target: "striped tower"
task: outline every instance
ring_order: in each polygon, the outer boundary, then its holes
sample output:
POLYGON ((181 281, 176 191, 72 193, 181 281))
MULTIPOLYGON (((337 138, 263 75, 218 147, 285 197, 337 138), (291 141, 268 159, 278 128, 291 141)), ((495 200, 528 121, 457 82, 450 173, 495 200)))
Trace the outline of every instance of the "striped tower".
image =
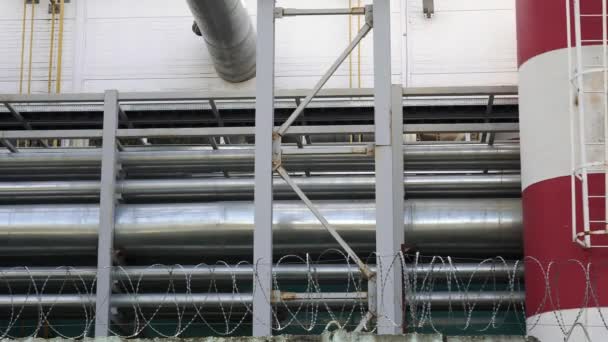
MULTIPOLYGON (((608 341, 608 308, 608 249, 585 249, 573 242, 572 223, 571 177, 573 166, 579 162, 578 144, 571 144, 571 137, 578 141, 578 125, 571 125, 570 108, 578 109, 577 93, 569 87, 568 27, 566 0, 517 0, 517 26, 519 73, 519 86, 524 232, 524 251, 526 258, 526 310, 528 334, 544 341, 562 341, 570 334, 569 341, 586 341, 586 332, 595 341, 608 341), (586 280, 586 268, 589 263, 590 280, 586 280)), ((603 120, 604 98, 598 94, 584 97, 588 124, 584 129, 588 140, 602 143, 588 149, 588 160, 604 162, 603 141, 603 120)), ((583 39, 602 39, 602 17, 585 17, 581 20, 583 39)), ((589 177, 589 195, 605 195, 604 173, 591 173, 589 177)), ((583 47, 585 64, 601 63, 602 47, 590 42, 583 47)), ((589 200, 590 216, 596 220, 605 220, 604 198, 594 198, 589 200)), ((581 0, 581 13, 602 14, 601 0, 581 0)), ((585 76, 585 88, 603 90, 603 72, 585 76)), ((577 226, 582 227, 581 183, 575 181, 578 197, 575 202, 577 226)), ((593 236, 594 244, 608 244, 605 236, 593 236)), ((604 224, 600 223, 591 229, 605 229, 604 224)))

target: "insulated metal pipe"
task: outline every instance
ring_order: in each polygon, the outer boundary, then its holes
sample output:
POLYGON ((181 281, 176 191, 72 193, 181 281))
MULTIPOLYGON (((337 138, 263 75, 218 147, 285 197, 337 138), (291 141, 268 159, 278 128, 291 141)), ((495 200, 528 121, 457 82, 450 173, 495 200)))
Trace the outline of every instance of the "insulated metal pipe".
MULTIPOLYGON (((203 265, 194 266, 188 265, 162 266, 158 265, 149 267, 137 266, 115 267, 113 274, 113 279, 121 281, 178 281, 187 279, 191 281, 204 280, 251 280, 253 275, 253 265, 236 265, 232 266, 218 265, 211 266, 203 265)), ((523 264, 518 264, 516 268, 515 263, 487 262, 482 264, 477 263, 431 264, 422 263, 418 264, 407 263, 404 269, 409 276, 414 276, 421 278, 432 276, 440 281, 448 277, 484 279, 489 278, 504 279, 523 276, 523 264)), ((49 282, 56 281, 90 281, 95 279, 97 275, 97 269, 93 267, 30 267, 26 268, 0 268, 0 281, 9 283, 39 281, 49 282)), ((274 275, 280 280, 299 280, 306 279, 309 275, 315 278, 325 280, 346 279, 350 277, 359 278, 360 270, 354 265, 330 264, 321 265, 274 265, 273 270, 274 275)), ((396 267, 401 267, 400 261, 396 261, 396 267)), ((370 267, 375 272, 375 265, 370 267)))
MULTIPOLYGON (((160 293, 139 293, 137 294, 113 294, 111 300, 112 306, 120 308, 157 308, 161 306, 175 311, 176 306, 185 307, 196 305, 205 305, 205 308, 222 305, 229 306, 251 305, 253 296, 249 293, 204 293, 200 294, 160 293)), ((525 295, 523 291, 490 291, 486 292, 472 291, 467 293, 459 292, 439 292, 407 294, 404 299, 409 304, 428 304, 435 309, 474 304, 476 308, 488 308, 500 304, 505 305, 521 303, 524 299, 525 295)), ((24 308, 36 309, 41 307, 66 308, 82 309, 95 304, 95 296, 83 294, 61 294, 57 295, 47 294, 37 295, 33 294, 25 295, 0 295, 0 309, 6 310, 24 308)), ((348 293, 311 293, 289 294, 284 300, 273 300, 274 305, 285 306, 316 305, 333 307, 343 305, 360 305, 367 302, 367 294, 363 292, 352 292, 348 293)))
MULTIPOLYGON (((139 293, 137 294, 113 294, 111 300, 113 307, 122 308, 130 308, 137 307, 146 308, 163 306, 175 309, 176 305, 182 306, 205 305, 204 307, 226 305, 231 306, 248 305, 252 304, 252 295, 248 293, 203 293, 199 294, 193 293, 184 294, 178 293, 139 293)), ((35 308, 52 306, 56 308, 70 308, 78 309, 84 306, 95 305, 95 295, 79 294, 47 294, 37 295, 33 294, 25 295, 13 294, 11 295, 0 295, 0 308, 4 309, 17 308, 35 308)), ((339 298, 328 293, 326 297, 312 293, 306 298, 306 294, 300 294, 300 298, 287 301, 282 301, 275 304, 296 306, 310 304, 327 304, 331 306, 341 305, 349 303, 355 304, 367 301, 366 293, 353 293, 345 298, 339 298)))
POLYGON ((245 81, 254 77, 256 70, 256 34, 251 20, 240 0, 187 0, 195 21, 193 31, 204 38, 209 53, 219 76, 226 81, 237 83, 245 81))
MULTIPOLYGON (((116 191, 126 197, 141 196, 145 198, 192 197, 218 200, 225 199, 238 199, 247 200, 253 198, 254 179, 250 177, 246 178, 232 178, 128 180, 118 181, 116 191)), ((478 194, 520 195, 520 176, 516 174, 481 174, 443 175, 405 175, 403 183, 408 196, 417 195, 478 194)), ((54 199, 60 197, 97 197, 100 189, 99 181, 47 181, 45 182, 0 182, 0 201, 9 202, 27 198, 54 199)), ((341 198, 366 197, 373 198, 375 189, 375 176, 347 176, 297 177, 293 178, 300 188, 312 197, 331 197, 335 199, 341 198)), ((275 198, 283 198, 296 197, 293 191, 281 178, 275 178, 273 191, 275 198)))
MULTIPOLYGON (((158 149, 151 151, 143 151, 139 149, 129 149, 119 153, 120 163, 132 174, 163 174, 172 173, 234 171, 253 172, 254 150, 249 147, 243 148, 223 147, 218 150, 201 147, 158 149)), ((499 144, 491 147, 486 144, 432 144, 430 145, 404 145, 404 167, 409 170, 419 169, 424 170, 433 169, 453 170, 488 169, 519 169, 519 146, 515 144, 499 144)), ((100 151, 96 149, 73 150, 53 149, 31 152, 9 153, 0 151, 0 176, 39 173, 99 173, 100 151)), ((309 147, 302 149, 285 147, 283 157, 283 162, 286 168, 291 171, 303 170, 318 171, 369 171, 374 169, 374 157, 369 155, 353 154, 334 154, 322 153, 323 148, 309 147), (308 153, 301 153, 303 149, 308 153)))
MULTIPOLYGON (((166 256, 195 258, 208 257, 236 257, 250 259, 253 240, 253 204, 249 202, 214 202, 216 203, 119 205, 116 216, 115 247, 137 258, 166 256)), ((459 199, 425 200, 407 200, 404 209, 405 242, 425 254, 512 255, 521 253, 522 217, 520 199, 459 199)), ((0 255, 28 257, 47 255, 52 256, 95 255, 99 214, 98 205, 0 205, 0 255)), ((337 245, 311 212, 299 201, 275 201, 274 206, 274 253, 278 256, 288 254, 320 253, 337 245)), ((373 201, 354 201, 316 201, 319 210, 356 252, 365 255, 375 249, 375 205, 373 201)))

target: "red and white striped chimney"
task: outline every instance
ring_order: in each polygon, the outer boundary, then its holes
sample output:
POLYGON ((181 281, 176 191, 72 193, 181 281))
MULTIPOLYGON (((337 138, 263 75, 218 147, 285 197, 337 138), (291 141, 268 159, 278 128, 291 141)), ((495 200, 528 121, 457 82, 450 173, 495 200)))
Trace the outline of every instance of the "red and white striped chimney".
MULTIPOLYGON (((573 170, 572 153, 571 135, 578 139, 578 133, 571 134, 570 109, 578 106, 577 95, 570 87, 569 73, 567 4, 565 0, 517 0, 517 27, 519 74, 519 97, 524 229, 524 251, 526 258, 526 310, 528 334, 544 341, 561 341, 571 333, 569 341, 586 341, 585 329, 593 341, 608 341, 608 286, 608 249, 585 249, 573 242, 572 223, 571 176, 573 170), (588 263, 590 279, 586 280, 588 263)), ((581 19, 583 39, 602 39, 602 16, 589 16, 581 19)), ((587 119, 596 120, 591 126, 603 127, 602 113, 604 104, 603 96, 585 98, 586 109, 593 114, 587 119)), ((589 193, 599 195, 605 194, 603 173, 589 174, 589 193)), ((598 42, 585 45, 586 64, 601 61, 602 51, 598 42)), ((602 0, 581 0, 581 13, 602 14, 602 0)), ((589 202, 591 214, 604 220, 604 198, 595 198, 589 202)), ((585 82, 585 86, 603 88, 603 76, 600 72, 596 81, 593 76, 585 82)), ((576 201, 578 227, 582 226, 581 201, 579 197, 576 201)), ((604 163, 603 154, 591 153, 590 158, 604 163)), ((606 244, 606 236, 594 237, 594 243, 606 244)), ((595 134, 592 127, 587 129, 591 137, 595 134)), ((578 195, 582 186, 577 180, 578 195)), ((569 5, 573 11, 572 0, 569 5)))

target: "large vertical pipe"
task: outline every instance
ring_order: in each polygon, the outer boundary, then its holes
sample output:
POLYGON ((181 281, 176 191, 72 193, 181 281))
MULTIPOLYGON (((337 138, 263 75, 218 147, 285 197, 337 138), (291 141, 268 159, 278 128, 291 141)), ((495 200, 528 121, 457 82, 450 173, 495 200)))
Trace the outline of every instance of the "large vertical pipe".
POLYGON ((254 28, 246 10, 240 0, 187 0, 195 21, 193 28, 194 32, 201 35, 204 39, 218 75, 224 80, 235 83, 246 81, 254 77, 256 73, 256 36, 254 28))
MULTIPOLYGON (((577 321, 582 324, 593 340, 608 340, 608 334, 596 309, 585 309, 586 306, 608 307, 608 273, 604 267, 608 258, 605 251, 584 249, 572 241, 572 227, 571 174, 572 170, 571 143, 571 133, 578 130, 576 125, 571 124, 570 109, 580 105, 576 93, 570 91, 569 69, 569 54, 575 55, 568 48, 569 27, 574 28, 574 21, 568 23, 567 14, 568 5, 572 14, 574 1, 547 1, 517 0, 517 27, 519 70, 519 87, 524 233, 524 252, 526 256, 538 259, 546 269, 552 260, 550 288, 546 284, 545 274, 536 263, 529 263, 526 268, 526 302, 528 334, 545 341, 563 340, 577 321), (592 263, 591 274, 596 298, 587 297, 587 281, 584 268, 587 263, 592 263), (571 261, 578 260, 581 264, 571 261)), ((601 39, 602 17, 584 17, 581 22, 586 39, 601 39)), ((584 64, 601 63, 602 48, 591 43, 582 48, 590 60, 583 60, 584 64)), ((590 174, 590 194, 604 195, 603 174, 590 174)), ((588 14, 601 12, 601 0, 584 0, 580 12, 588 14)), ((585 106, 592 112, 601 113, 602 100, 591 96, 585 100, 585 106)), ((603 217, 604 199, 598 198, 590 202, 592 215, 603 217)), ((602 83, 602 73, 588 76, 587 90, 602 83)), ((586 340, 584 330, 575 326, 569 340, 574 341, 586 340)), ((596 118, 594 126, 602 127, 603 120, 596 118)), ((574 29, 569 34, 574 37, 574 29)), ((577 219, 582 219, 579 212, 577 219)))

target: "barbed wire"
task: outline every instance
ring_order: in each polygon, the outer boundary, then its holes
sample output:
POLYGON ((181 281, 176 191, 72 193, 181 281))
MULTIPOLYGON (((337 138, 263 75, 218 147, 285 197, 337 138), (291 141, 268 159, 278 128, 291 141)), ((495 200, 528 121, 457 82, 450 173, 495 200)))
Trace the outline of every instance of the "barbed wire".
MULTIPOLYGON (((608 329, 607 319, 601 310, 593 264, 575 260, 542 262, 529 256, 521 260, 508 260, 502 257, 484 259, 458 258, 401 253, 392 257, 371 255, 365 260, 376 269, 376 289, 368 289, 368 282, 346 254, 331 248, 313 259, 308 255, 289 254, 278 258, 273 266, 271 297, 266 299, 272 306, 272 330, 278 333, 316 333, 332 329, 353 330, 368 311, 368 290, 378 294, 380 304, 387 288, 388 275, 392 269, 400 269, 403 283, 402 322, 383 320, 408 332, 431 332, 442 333, 450 329, 470 334, 482 334, 504 330, 525 333, 546 325, 540 318, 541 313, 553 312, 556 325, 566 337, 577 327, 584 308, 596 308, 604 329, 608 329), (560 269, 563 265, 574 266, 580 269, 582 287, 580 311, 573 321, 560 314, 560 269), (524 307, 524 266, 527 272, 544 280, 544 292, 537 307, 524 307), (389 259, 389 268, 381 265, 389 259)), ((110 329, 112 334, 126 338, 152 334, 161 337, 177 337, 201 332, 211 335, 226 336, 241 334, 260 322, 252 321, 252 294, 260 290, 260 285, 251 281, 261 267, 269 268, 270 263, 241 261, 234 263, 219 261, 212 264, 184 265, 170 265, 156 264, 143 267, 113 266, 113 288, 112 303, 114 318, 110 329)), ((83 338, 91 335, 95 322, 95 286, 97 281, 95 268, 61 266, 54 268, 17 267, 0 269, 0 338, 15 338, 53 335, 64 338, 83 338)), ((373 333, 378 328, 376 319, 364 329, 373 333)))

